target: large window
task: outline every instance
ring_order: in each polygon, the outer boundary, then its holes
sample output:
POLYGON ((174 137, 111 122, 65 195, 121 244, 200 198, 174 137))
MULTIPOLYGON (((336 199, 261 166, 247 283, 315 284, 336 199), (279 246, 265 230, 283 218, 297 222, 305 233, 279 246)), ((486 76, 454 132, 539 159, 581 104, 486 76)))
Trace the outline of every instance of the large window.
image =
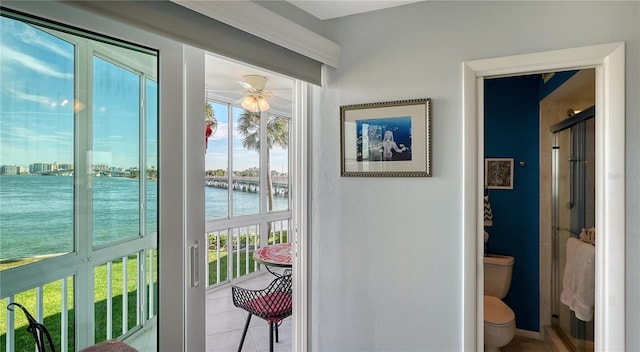
POLYGON ((4 11, 0 19, 0 67, 2 80, 0 90, 0 308, 0 350, 33 350, 33 339, 26 330, 27 322, 20 311, 11 312, 3 308, 13 302, 22 304, 52 332, 57 350, 63 351, 79 349, 103 340, 128 335, 140 328, 157 313, 157 247, 158 107, 157 52, 4 11))
POLYGON ((291 222, 290 197, 289 151, 290 143, 290 114, 279 112, 274 109, 260 112, 252 112, 232 103, 209 99, 205 104, 205 141, 206 145, 205 162, 205 191, 206 227, 208 247, 208 274, 210 286, 228 282, 235 278, 255 272, 260 267, 253 259, 253 250, 271 243, 288 242, 291 222))
POLYGON ((1 40, 0 57, 1 81, 0 90, 0 250, 0 270, 53 255, 58 255, 74 251, 73 207, 74 197, 72 176, 74 165, 74 86, 76 45, 53 34, 17 20, 1 17, 0 32, 1 40))

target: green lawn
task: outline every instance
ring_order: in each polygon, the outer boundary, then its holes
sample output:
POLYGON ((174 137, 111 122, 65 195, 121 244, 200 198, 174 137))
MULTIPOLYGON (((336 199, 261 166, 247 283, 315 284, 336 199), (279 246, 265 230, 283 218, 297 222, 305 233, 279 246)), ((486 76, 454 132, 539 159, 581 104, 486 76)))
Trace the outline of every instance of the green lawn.
MULTIPOLYGON (((50 332, 57 350, 61 349, 60 333, 61 325, 62 284, 59 280, 49 283, 43 287, 44 324, 50 332)), ((95 280, 95 342, 106 340, 107 313, 107 274, 106 265, 102 265, 95 268, 94 276, 95 280)), ((123 260, 113 261, 112 270, 112 337, 119 337, 122 333, 122 307, 123 291, 122 278, 123 260)), ((129 256, 127 267, 127 287, 126 292, 128 301, 127 330, 136 325, 137 289, 137 256, 129 256)), ((22 311, 16 309, 15 318, 15 351, 34 351, 33 336, 26 331, 28 322, 22 311)), ((68 348, 71 352, 75 349, 73 336, 74 336, 73 282, 72 278, 67 278, 68 288, 68 335, 69 339, 68 348)), ((16 295, 14 301, 23 305, 35 318, 36 312, 36 290, 32 289, 16 295)), ((2 299, 0 313, 0 351, 6 350, 6 313, 7 299, 2 299)), ((155 309, 157 313, 157 285, 154 285, 155 289, 154 296, 155 309)), ((157 283, 156 277, 153 283, 157 283)))
MULTIPOLYGON (((220 261, 220 281, 217 281, 216 273, 217 263, 217 253, 215 249, 210 249, 208 254, 209 276, 209 285, 213 285, 227 280, 227 275, 228 259, 226 249, 228 235, 225 234, 220 236, 221 246, 225 247, 225 251, 221 250, 220 261)), ((240 249, 240 271, 241 275, 246 275, 246 253, 244 249, 240 249)), ((255 264, 252 250, 249 254, 249 273, 254 272, 255 264)), ((209 242, 210 248, 214 248, 218 245, 215 238, 210 238, 209 242)), ((234 263, 233 278, 237 277, 236 265, 237 261, 236 253, 233 258, 234 263)), ((251 246, 255 246, 255 234, 251 234, 249 237, 251 246)), ((287 243, 288 236, 287 232, 283 230, 282 241, 287 243)), ((241 235, 241 239, 242 245, 245 245, 247 236, 245 235, 241 235)), ((273 235, 270 235, 268 239, 269 244, 274 242, 273 235)), ((280 238, 278 234, 278 236, 278 241, 280 238)))
MULTIPOLYGON (((44 324, 50 332, 57 350, 60 350, 61 308, 62 297, 61 292, 62 282, 59 280, 48 284, 43 287, 44 314, 44 324)), ((107 271, 106 264, 96 267, 94 274, 95 280, 95 342, 106 340, 107 292, 107 271)), ((112 336, 117 337, 121 335, 122 329, 122 300, 123 296, 122 273, 122 260, 112 262, 112 313, 113 325, 112 336)), ((127 268, 127 287, 126 292, 128 300, 127 330, 136 325, 137 287, 137 261, 136 256, 131 256, 128 261, 127 268)), ((28 323, 22 312, 18 310, 15 315, 15 324, 17 328, 15 336, 15 351, 34 351, 33 337, 26 331, 28 323)), ((72 278, 67 278, 68 290, 68 324, 69 350, 74 351, 74 325, 73 282, 72 278)), ((14 301, 26 307, 35 318, 36 298, 36 290, 32 289, 16 296, 14 301)), ((6 311, 7 299, 2 299, 0 313, 0 351, 6 351, 6 311)), ((217 258, 215 250, 209 250, 209 285, 217 284, 216 277, 217 258)), ((220 282, 227 281, 227 272, 228 258, 225 251, 220 257, 221 277, 220 282)), ((244 276, 246 268, 246 254, 243 250, 240 255, 240 272, 244 276)), ((253 272, 255 266, 252 252, 249 252, 249 272, 253 272)), ((154 280, 156 290, 154 294, 155 312, 157 312, 157 276, 154 280)), ((154 252, 154 267, 157 268, 157 256, 154 252)), ((238 276, 234 267, 233 277, 238 276)), ((12 263, 12 266, 22 265, 19 263, 12 263)))
MULTIPOLYGON (((214 285, 218 283, 216 276, 217 260, 216 256, 217 254, 215 250, 209 250, 209 285, 214 285)), ((220 281, 218 282, 223 282, 227 280, 228 257, 226 253, 221 253, 220 260, 220 281)), ((246 265, 246 253, 243 251, 240 255, 240 271, 241 275, 245 275, 246 265)), ((255 264, 252 251, 249 255, 249 273, 254 272, 255 264)), ((234 255, 234 265, 233 278, 237 277, 237 272, 235 266, 237 258, 234 255)))

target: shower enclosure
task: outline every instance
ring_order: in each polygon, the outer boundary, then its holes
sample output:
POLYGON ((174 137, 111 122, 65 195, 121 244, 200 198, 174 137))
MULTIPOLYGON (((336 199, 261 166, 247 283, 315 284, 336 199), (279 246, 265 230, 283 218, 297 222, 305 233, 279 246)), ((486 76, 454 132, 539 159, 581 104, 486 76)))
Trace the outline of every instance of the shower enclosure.
POLYGON ((575 351, 593 351, 594 324, 592 320, 587 322, 577 319, 574 312, 560 302, 560 296, 563 289, 563 276, 566 263, 566 244, 570 236, 578 237, 583 228, 595 227, 595 106, 576 114, 570 112, 568 118, 551 127, 554 138, 552 166, 553 223, 552 302, 552 324, 556 330, 575 351))

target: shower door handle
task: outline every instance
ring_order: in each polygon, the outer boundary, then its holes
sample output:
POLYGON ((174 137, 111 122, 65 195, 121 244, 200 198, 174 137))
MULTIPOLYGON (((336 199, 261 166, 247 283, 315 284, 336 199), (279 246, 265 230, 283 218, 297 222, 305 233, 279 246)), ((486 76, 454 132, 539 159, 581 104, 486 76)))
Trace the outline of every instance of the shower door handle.
POLYGON ((578 158, 570 157, 569 156, 570 170, 569 168, 570 174, 570 184, 569 188, 570 192, 569 203, 568 209, 572 209, 574 207, 575 203, 575 193, 574 189, 575 181, 575 168, 579 160, 578 158))

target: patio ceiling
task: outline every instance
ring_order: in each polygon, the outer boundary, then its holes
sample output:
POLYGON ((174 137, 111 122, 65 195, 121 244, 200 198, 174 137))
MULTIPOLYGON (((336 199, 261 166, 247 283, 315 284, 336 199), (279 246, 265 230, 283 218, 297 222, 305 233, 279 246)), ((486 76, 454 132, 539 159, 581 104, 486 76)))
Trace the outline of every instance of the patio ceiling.
POLYGON ((205 92, 207 99, 230 103, 236 103, 238 106, 240 101, 245 95, 244 89, 238 82, 246 75, 259 75, 267 77, 268 81, 264 90, 273 92, 273 96, 268 100, 271 106, 270 112, 285 114, 290 117, 291 111, 292 93, 293 79, 248 65, 240 63, 211 54, 207 54, 205 61, 205 92))

